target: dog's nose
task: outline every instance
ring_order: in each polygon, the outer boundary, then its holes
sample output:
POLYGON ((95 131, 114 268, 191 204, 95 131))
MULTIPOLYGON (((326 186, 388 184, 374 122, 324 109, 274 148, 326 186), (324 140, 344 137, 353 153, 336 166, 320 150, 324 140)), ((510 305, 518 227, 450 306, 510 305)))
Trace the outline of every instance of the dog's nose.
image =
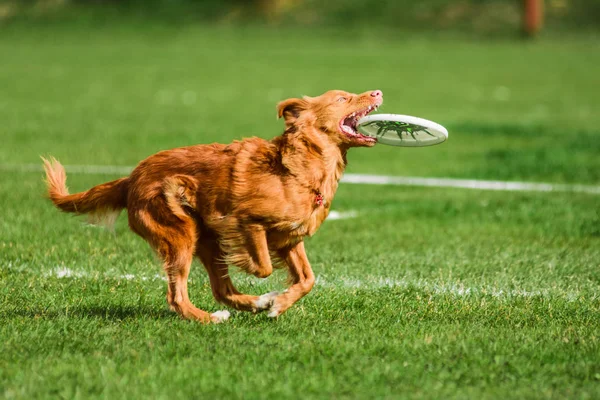
POLYGON ((382 97, 382 91, 378 90, 374 90, 376 91, 372 91, 371 94, 372 97, 382 97))

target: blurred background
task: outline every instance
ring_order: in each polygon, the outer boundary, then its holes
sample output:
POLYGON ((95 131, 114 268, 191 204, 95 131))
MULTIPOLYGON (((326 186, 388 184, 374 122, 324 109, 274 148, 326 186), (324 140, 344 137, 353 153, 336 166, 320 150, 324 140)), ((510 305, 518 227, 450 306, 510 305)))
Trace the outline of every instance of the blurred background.
POLYGON ((403 31, 435 32, 448 31, 468 32, 475 35, 488 35, 492 34, 513 36, 522 27, 523 11, 527 3, 543 3, 545 26, 549 31, 598 30, 600 18, 600 0, 425 0, 416 2, 407 0, 333 0, 329 1, 309 0, 60 0, 1 0, 0 19, 4 22, 21 18, 33 18, 49 20, 84 19, 86 23, 104 21, 119 17, 151 18, 162 23, 222 24, 266 24, 272 26, 289 26, 306 27, 325 26, 346 28, 356 26, 403 31))
POLYGON ((275 104, 284 98, 319 94, 333 88, 357 92, 381 88, 385 100, 382 112, 416 115, 448 126, 451 140, 440 146, 411 150, 382 146, 350 156, 349 171, 387 174, 584 183, 600 183, 600 73, 600 0, 390 0, 370 1, 348 0, 197 0, 0 0, 0 134, 3 139, 0 164, 38 164, 38 154, 53 154, 67 164, 135 165, 139 160, 161 149, 214 141, 225 142, 249 136, 272 137, 282 132, 282 123, 275 118, 275 104))

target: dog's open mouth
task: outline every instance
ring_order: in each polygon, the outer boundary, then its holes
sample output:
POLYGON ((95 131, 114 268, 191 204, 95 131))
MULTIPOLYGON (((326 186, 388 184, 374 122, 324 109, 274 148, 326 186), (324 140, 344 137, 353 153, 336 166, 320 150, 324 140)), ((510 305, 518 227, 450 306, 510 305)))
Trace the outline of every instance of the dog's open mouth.
POLYGON ((359 120, 363 117, 367 115, 371 112, 378 109, 381 104, 373 104, 363 109, 354 112, 346 117, 340 121, 340 130, 347 136, 353 139, 361 141, 371 142, 375 142, 378 140, 376 138, 364 135, 358 132, 356 128, 359 120))

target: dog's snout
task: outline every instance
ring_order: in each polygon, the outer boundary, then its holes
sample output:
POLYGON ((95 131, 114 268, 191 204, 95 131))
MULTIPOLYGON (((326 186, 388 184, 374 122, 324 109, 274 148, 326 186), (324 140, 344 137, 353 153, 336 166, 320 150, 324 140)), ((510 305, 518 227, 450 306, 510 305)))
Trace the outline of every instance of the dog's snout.
POLYGON ((376 98, 381 97, 382 97, 382 91, 380 90, 375 90, 371 92, 371 96, 376 98))

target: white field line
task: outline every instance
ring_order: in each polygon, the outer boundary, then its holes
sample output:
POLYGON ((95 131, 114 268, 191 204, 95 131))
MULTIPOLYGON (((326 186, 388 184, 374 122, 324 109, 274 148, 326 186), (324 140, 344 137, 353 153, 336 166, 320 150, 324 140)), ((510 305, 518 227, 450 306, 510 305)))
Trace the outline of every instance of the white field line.
MULTIPOLYGON (((472 287, 466 286, 462 283, 444 283, 432 282, 422 279, 414 280, 367 276, 363 279, 342 277, 331 279, 318 275, 315 282, 316 287, 350 290, 362 289, 367 290, 376 290, 384 288, 419 289, 427 291, 433 294, 444 295, 449 295, 457 297, 486 296, 502 299, 540 297, 557 297, 564 298, 569 301, 575 301, 582 295, 576 291, 561 291, 554 289, 533 289, 529 290, 514 288, 502 288, 486 285, 472 287)), ((63 267, 57 267, 43 274, 47 277, 54 277, 62 279, 86 279, 103 278, 134 281, 166 281, 166 276, 159 274, 152 275, 116 274, 105 273, 101 274, 91 274, 85 271, 78 271, 63 267)), ((258 287, 270 285, 269 281, 252 278, 237 273, 233 278, 236 281, 258 287)), ((594 294, 593 299, 600 298, 600 294, 594 294)))
POLYGON ((333 210, 332 209, 327 217, 327 220, 336 220, 349 219, 357 217, 358 213, 357 212, 352 210, 350 211, 341 212, 333 210))
MULTIPOLYGON (((600 186, 594 185, 572 184, 562 184, 531 182, 503 181, 497 181, 466 179, 413 177, 360 174, 346 174, 342 177, 341 182, 351 184, 386 185, 455 188, 500 191, 522 191, 545 192, 576 192, 592 194, 600 194, 600 186)), ((128 175, 134 167, 127 166, 74 165, 65 166, 68 173, 116 175, 128 175)), ((0 171, 33 172, 42 172, 41 164, 0 164, 0 171)))
POLYGON ((340 182, 358 184, 383 185, 412 186, 454 188, 485 190, 502 191, 523 191, 546 192, 579 192, 593 194, 600 194, 600 186, 573 184, 538 183, 534 182, 500 181, 495 181, 464 179, 411 177, 356 174, 345 174, 340 182))

